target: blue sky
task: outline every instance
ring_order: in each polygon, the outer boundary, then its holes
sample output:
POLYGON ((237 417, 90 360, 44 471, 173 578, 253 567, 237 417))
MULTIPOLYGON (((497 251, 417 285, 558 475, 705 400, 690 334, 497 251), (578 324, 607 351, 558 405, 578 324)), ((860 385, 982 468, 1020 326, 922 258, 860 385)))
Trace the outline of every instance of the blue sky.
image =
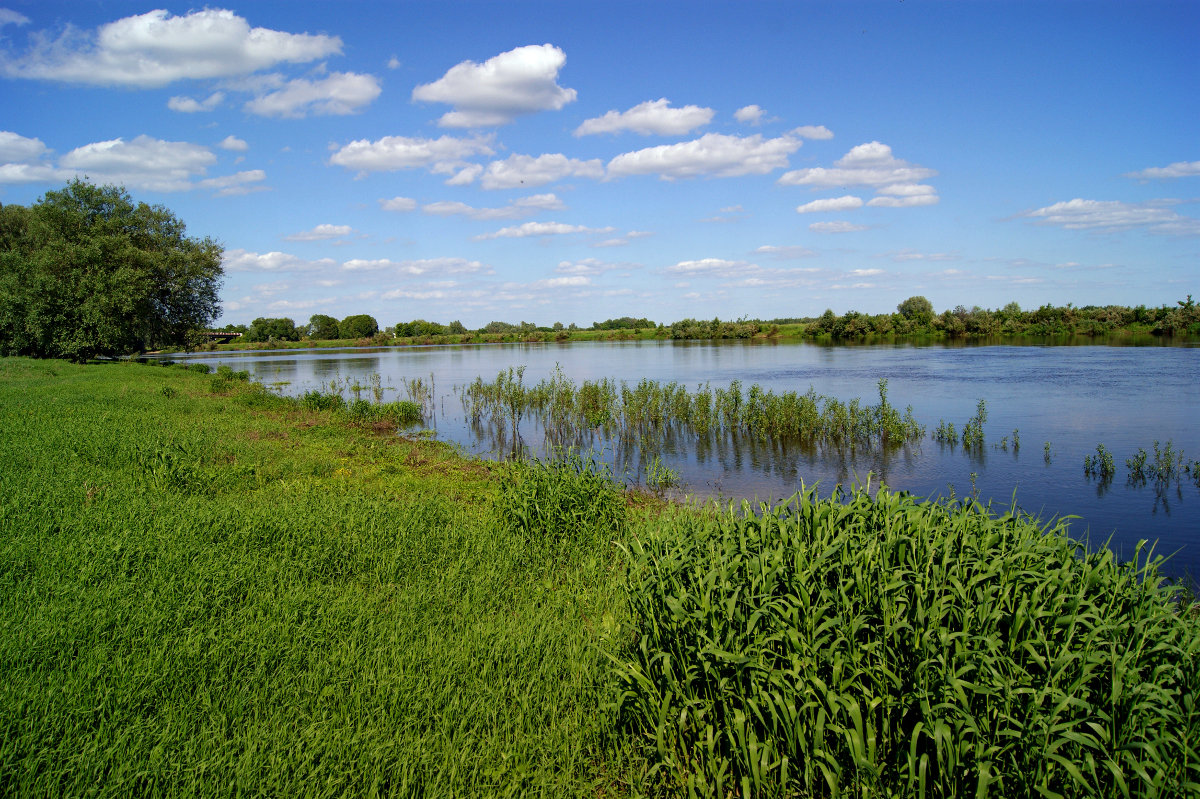
POLYGON ((938 310, 958 305, 1165 304, 1200 291, 1200 3, 1192 2, 475 2, 247 2, 196 9, 188 5, 0 0, 0 203, 28 204, 77 175, 124 185, 137 199, 173 208, 194 235, 212 236, 226 246, 222 322, 248 322, 255 317, 372 314, 384 325, 419 318, 481 326, 490 320, 579 323, 629 315, 655 319, 809 316, 827 309, 887 312, 913 293, 927 296, 938 310))

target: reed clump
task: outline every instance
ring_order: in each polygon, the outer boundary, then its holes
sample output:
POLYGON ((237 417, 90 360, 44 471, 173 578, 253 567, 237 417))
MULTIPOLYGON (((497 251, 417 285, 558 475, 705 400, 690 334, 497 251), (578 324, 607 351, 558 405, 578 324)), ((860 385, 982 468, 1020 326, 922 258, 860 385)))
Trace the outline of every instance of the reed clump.
POLYGON ((641 379, 636 385, 605 379, 584 382, 578 386, 557 367, 550 377, 534 385, 525 385, 523 369, 507 369, 490 382, 479 378, 458 390, 466 417, 474 423, 506 424, 516 430, 524 417, 534 415, 546 431, 567 437, 595 430, 629 440, 654 441, 671 429, 695 436, 736 433, 763 440, 795 440, 809 444, 842 448, 889 449, 921 440, 926 428, 915 420, 911 405, 902 413, 889 402, 886 379, 878 381, 879 404, 867 405, 857 398, 847 402, 814 392, 773 392, 753 383, 747 390, 736 380, 726 387, 714 387, 706 383, 691 391, 681 383, 641 379))
POLYGON ((866 490, 823 501, 810 489, 777 506, 731 507, 708 516, 680 512, 639 531, 628 547, 631 623, 614 658, 619 684, 616 704, 624 731, 640 742, 667 792, 692 796, 1183 796, 1200 787, 1200 702, 1200 623, 1191 613, 1179 613, 1150 553, 1140 546, 1133 562, 1120 565, 1107 550, 1083 553, 1062 524, 1044 525, 1012 511, 996 516, 974 503, 931 503, 881 490, 873 499, 866 490))

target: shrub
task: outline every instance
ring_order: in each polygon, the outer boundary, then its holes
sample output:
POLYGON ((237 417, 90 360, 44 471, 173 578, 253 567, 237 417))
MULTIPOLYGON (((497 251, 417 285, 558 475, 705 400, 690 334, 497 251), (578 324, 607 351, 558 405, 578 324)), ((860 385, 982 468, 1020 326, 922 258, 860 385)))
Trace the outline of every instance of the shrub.
POLYGON ((996 518, 977 505, 935 504, 883 491, 873 500, 865 491, 823 502, 810 490, 777 507, 675 515, 631 542, 629 592, 635 630, 617 656, 621 721, 678 789, 693 795, 1018 796, 1179 796, 1195 792, 1200 770, 1195 744, 1200 738, 1200 623, 1192 613, 1179 614, 1148 556, 1139 549, 1133 563, 1118 564, 1109 550, 1083 555, 1061 525, 1048 529, 1014 512, 996 518))

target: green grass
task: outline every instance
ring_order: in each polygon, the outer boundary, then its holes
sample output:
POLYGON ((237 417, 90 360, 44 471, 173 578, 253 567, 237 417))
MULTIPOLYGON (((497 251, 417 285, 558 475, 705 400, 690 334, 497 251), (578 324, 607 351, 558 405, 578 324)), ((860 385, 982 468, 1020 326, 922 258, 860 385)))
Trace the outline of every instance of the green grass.
MULTIPOLYGON (((396 435, 397 420, 358 417, 326 395, 290 400, 232 374, 127 363, 79 365, 5 358, 0 366, 0 796, 962 796, 1179 796, 1197 792, 1200 620, 1178 607, 1150 564, 1120 565, 1105 551, 1083 557, 1059 527, 886 493, 821 500, 806 492, 788 507, 739 510, 670 505, 621 491, 602 467, 582 456, 498 465, 469 460, 443 444, 396 435)), ((578 408, 600 414, 604 391, 597 387, 578 408)))
POLYGON ((627 734, 640 741, 667 790, 691 796, 1195 796, 1200 789, 1200 624, 1192 613, 1179 613, 1144 549, 1133 564, 1117 564, 1108 550, 1082 556, 1060 528, 1048 530, 1025 516, 991 514, 971 503, 962 506, 920 502, 901 494, 853 492, 844 502, 819 500, 810 490, 777 507, 729 509, 707 518, 677 513, 630 544, 630 598, 635 622, 617 662, 625 686, 618 701, 627 734))
POLYGON ((211 395, 207 378, 184 370, 118 364, 82 366, 6 359, 0 371, 0 640, 0 795, 443 795, 593 795, 613 780, 614 758, 604 755, 598 620, 612 616, 620 594, 607 540, 560 548, 555 569, 527 562, 524 536, 493 524, 494 480, 485 468, 434 442, 413 442, 342 423, 334 411, 310 412, 267 392, 231 386, 229 395, 211 395))

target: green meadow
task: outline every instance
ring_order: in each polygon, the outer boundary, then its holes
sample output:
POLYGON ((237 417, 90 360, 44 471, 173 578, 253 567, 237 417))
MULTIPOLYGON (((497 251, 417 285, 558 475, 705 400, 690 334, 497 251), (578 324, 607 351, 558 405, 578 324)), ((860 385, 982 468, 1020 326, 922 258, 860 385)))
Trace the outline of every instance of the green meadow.
POLYGON ((1148 551, 1129 563, 1075 546, 1064 526, 970 503, 928 503, 900 494, 851 490, 826 500, 808 490, 777 506, 703 506, 664 502, 632 489, 579 453, 551 462, 484 463, 406 430, 420 406, 278 396, 234 373, 123 362, 92 364, 9 358, 0 366, 0 796, 1174 796, 1200 793, 1200 619, 1186 599, 1161 580, 1148 551))

